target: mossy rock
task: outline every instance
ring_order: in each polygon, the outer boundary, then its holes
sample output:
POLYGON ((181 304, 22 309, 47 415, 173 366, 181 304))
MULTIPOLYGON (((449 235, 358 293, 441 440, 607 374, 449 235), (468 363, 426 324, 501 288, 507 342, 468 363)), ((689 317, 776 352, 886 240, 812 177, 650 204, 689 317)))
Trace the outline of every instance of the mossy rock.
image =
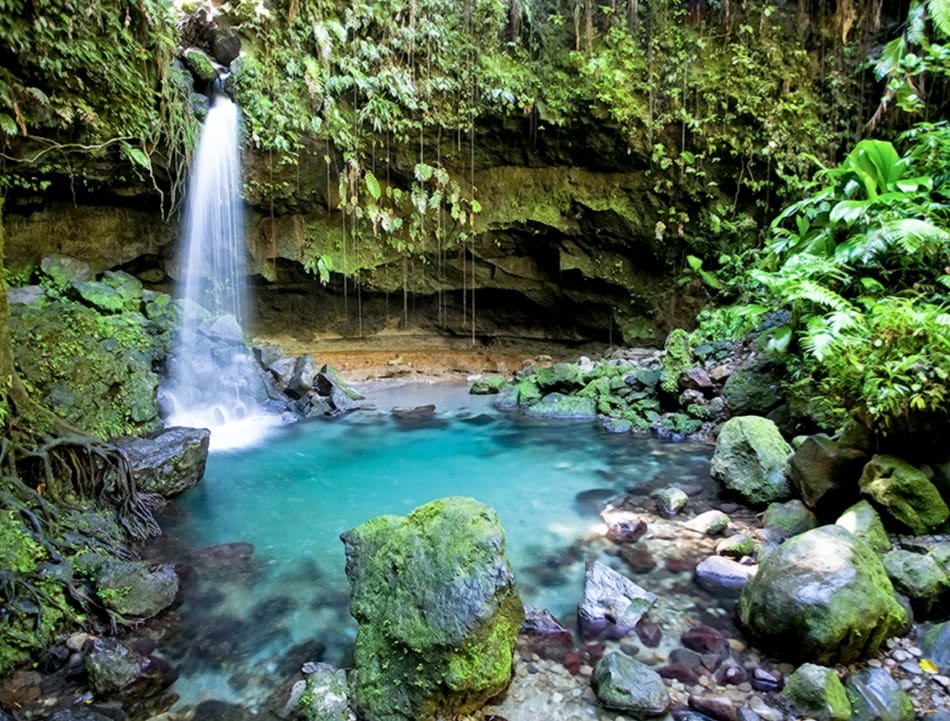
POLYGON ((917 619, 932 619, 942 614, 950 608, 950 576, 933 556, 900 549, 889 550, 881 557, 889 576, 897 590, 909 597, 917 619))
POLYGON ((848 721, 851 717, 851 706, 844 685, 833 670, 824 666, 806 663, 789 675, 781 694, 783 698, 799 715, 809 717, 818 721, 848 721))
POLYGON ((201 83, 210 84, 214 82, 218 76, 213 60, 203 51, 197 48, 192 47, 184 50, 184 57, 185 63, 192 76, 201 83))
POLYGON ((507 384, 507 380, 504 376, 498 375, 488 375, 474 381, 469 392, 475 395, 481 395, 498 394, 507 384))
POLYGON ((173 566, 165 564, 152 568, 148 564, 138 561, 126 561, 115 559, 107 562, 100 567, 96 583, 96 592, 104 606, 111 612, 123 620, 146 619, 153 617, 173 603, 179 588, 179 581, 173 566))
POLYGON ((546 394, 539 400, 531 405, 525 410, 525 414, 535 418, 581 420, 590 420, 597 417, 597 405, 593 398, 578 396, 571 396, 556 392, 546 394))
POLYGON ((862 500, 845 510, 836 521, 836 525, 841 526, 866 543, 877 553, 884 553, 890 549, 891 543, 877 512, 868 501, 862 500))
POLYGON ((749 504, 759 506, 788 498, 792 490, 786 475, 786 469, 790 448, 773 422, 759 416, 741 416, 729 419, 721 428, 710 465, 710 475, 725 487, 741 496, 749 504))
POLYGON ((542 394, 533 376, 528 378, 523 379, 516 384, 517 398, 518 405, 523 406, 529 406, 537 402, 542 398, 542 394))
POLYGON ((764 415, 779 404, 782 398, 780 382, 767 366, 761 363, 752 363, 739 369, 726 380, 722 392, 732 415, 764 415))
POLYGON ((417 721, 472 712, 505 688, 511 676, 513 648, 524 612, 505 553, 503 531, 494 510, 470 498, 452 497, 430 502, 404 517, 380 516, 343 534, 346 551, 346 572, 352 586, 350 611, 359 624, 354 656, 352 699, 361 716, 369 721, 417 721))
POLYGON ((662 390, 669 394, 674 395, 678 393, 680 375, 692 365, 692 355, 690 349, 689 333, 682 329, 674 329, 666 339, 665 348, 662 364, 662 374, 660 384, 662 390))
POLYGON ((541 368, 537 372, 534 377, 538 386, 543 392, 571 390, 580 385, 580 373, 577 363, 555 363, 555 364, 541 368))
POLYGON ((937 489, 922 471, 900 458, 889 455, 875 455, 865 466, 859 481, 860 491, 882 509, 886 515, 900 526, 915 534, 924 534, 941 526, 950 516, 950 510, 937 489))

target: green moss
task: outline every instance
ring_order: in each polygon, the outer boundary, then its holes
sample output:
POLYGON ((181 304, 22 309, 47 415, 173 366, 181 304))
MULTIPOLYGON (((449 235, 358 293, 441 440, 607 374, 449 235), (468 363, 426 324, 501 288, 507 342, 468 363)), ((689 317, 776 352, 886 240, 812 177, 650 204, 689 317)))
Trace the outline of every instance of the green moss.
POLYGON ((681 373, 689 368, 692 363, 689 334, 680 327, 670 332, 665 343, 665 354, 663 358, 661 386, 662 390, 669 394, 676 394, 679 389, 678 383, 681 373))
POLYGON ((39 561, 44 557, 45 553, 43 549, 27 532, 20 519, 13 510, 0 511, 0 568, 17 573, 29 573, 35 570, 39 561))

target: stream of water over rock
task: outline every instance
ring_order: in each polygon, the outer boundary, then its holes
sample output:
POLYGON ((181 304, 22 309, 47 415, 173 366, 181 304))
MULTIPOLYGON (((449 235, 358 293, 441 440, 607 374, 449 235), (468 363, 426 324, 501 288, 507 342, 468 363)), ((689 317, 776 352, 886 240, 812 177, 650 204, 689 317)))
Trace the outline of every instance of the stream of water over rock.
MULTIPOLYGON (((583 589, 585 562, 604 552, 590 537, 603 539, 598 514, 606 498, 631 490, 646 496, 653 490, 675 484, 691 486, 709 500, 717 493, 708 480, 708 447, 610 435, 594 424, 534 420, 494 409, 489 398, 467 395, 465 385, 422 384, 368 392, 378 411, 359 411, 333 421, 304 423, 282 429, 261 446, 212 454, 202 483, 176 500, 164 520, 172 560, 184 561, 182 603, 172 616, 162 650, 183 675, 173 688, 185 706, 216 698, 258 709, 272 690, 307 661, 322 660, 347 666, 356 628, 348 613, 349 592, 340 533, 382 513, 404 514, 435 497, 469 495, 495 508, 505 528, 508 551, 525 604, 548 608, 570 625, 583 589), (435 415, 414 422, 389 412, 393 406, 413 406, 435 402, 435 415)), ((670 595, 671 603, 692 607, 698 601, 688 575, 667 568, 661 557, 656 570, 638 580, 647 588, 680 583, 683 595, 670 595)))

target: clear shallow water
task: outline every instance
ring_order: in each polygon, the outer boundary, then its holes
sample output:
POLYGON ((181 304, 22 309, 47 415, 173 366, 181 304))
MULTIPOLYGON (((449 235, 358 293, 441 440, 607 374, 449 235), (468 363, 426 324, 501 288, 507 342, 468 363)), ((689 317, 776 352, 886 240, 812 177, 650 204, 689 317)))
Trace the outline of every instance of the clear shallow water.
POLYGON ((612 436, 595 424, 533 420, 493 409, 490 397, 468 396, 465 387, 437 383, 374 391, 370 397, 378 411, 360 411, 334 421, 299 424, 273 432, 261 446, 212 454, 202 483, 179 498, 163 526, 188 549, 240 542, 253 544, 252 558, 245 547, 231 547, 222 557, 198 558, 183 584, 183 603, 170 630, 179 641, 161 646, 183 675, 173 688, 188 705, 211 697, 255 706, 305 659, 346 664, 356 629, 347 612, 348 592, 340 533, 383 513, 405 514, 429 500, 450 495, 469 495, 495 508, 505 529, 508 552, 525 603, 547 608, 566 621, 572 620, 583 585, 585 553, 582 540, 599 526, 598 511, 605 498, 635 488, 644 493, 675 483, 702 484, 708 477, 708 447, 612 436), (410 407, 435 402, 436 416, 420 422, 401 420, 389 412, 393 406, 410 407))

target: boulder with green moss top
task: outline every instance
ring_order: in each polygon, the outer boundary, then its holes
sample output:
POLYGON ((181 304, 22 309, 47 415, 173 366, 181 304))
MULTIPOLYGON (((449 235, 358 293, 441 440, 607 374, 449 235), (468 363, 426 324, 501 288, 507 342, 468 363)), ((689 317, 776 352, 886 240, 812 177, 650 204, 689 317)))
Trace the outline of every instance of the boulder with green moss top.
POLYGON ((859 481, 861 492, 882 509, 886 516, 902 527, 915 534, 924 534, 937 528, 950 517, 950 510, 935 487, 923 472, 902 459, 889 455, 875 455, 865 466, 859 481))
POLYGON ((730 411, 733 415, 764 415, 781 403, 782 396, 779 380, 767 364, 757 360, 738 369, 725 382, 722 392, 730 411))
POLYGON ((194 78, 201 83, 208 84, 212 83, 217 79, 218 74, 213 61, 204 51, 194 47, 190 47, 184 51, 184 58, 186 66, 194 78))
POLYGON ((908 624, 908 613, 899 602, 879 557, 865 544, 840 526, 821 526, 791 538, 763 558, 757 573, 744 588, 737 607, 737 619, 752 641, 767 654, 788 661, 805 661, 823 664, 848 663, 876 652, 887 638, 902 633, 908 624))
POLYGON ((470 393, 476 395, 482 395, 497 394, 507 385, 508 381, 504 376, 498 375, 490 375, 476 379, 471 386, 470 393))
POLYGON ((529 406, 537 402, 542 398, 542 394, 533 376, 521 379, 515 386, 517 394, 517 403, 521 406, 529 406))
POLYGON ((877 512, 868 501, 862 500, 846 509, 836 521, 836 525, 841 526, 866 543, 877 553, 883 553, 890 549, 891 543, 877 512))
POLYGON ((98 571, 96 581, 96 593, 103 605, 114 615, 126 621, 151 618, 170 606, 174 601, 179 588, 179 580, 173 566, 164 563, 153 567, 141 561, 125 561, 117 559, 109 559, 102 564, 98 571))
POLYGON ((368 721, 422 721, 440 716, 469 713, 505 689, 511 677, 513 648, 524 612, 505 553, 504 533, 494 510, 470 498, 454 497, 429 502, 406 516, 380 516, 344 533, 346 572, 352 586, 350 612, 359 623, 351 684, 352 699, 360 715, 368 721))
POLYGON ((749 503, 758 506, 788 498, 791 493, 791 488, 786 475, 786 469, 790 448, 773 422, 759 416, 742 416, 729 419, 721 428, 710 466, 711 476, 726 488, 736 493, 749 503))
POLYGON ((916 617, 920 619, 932 619, 950 609, 950 576, 938 561, 930 554, 917 553, 900 549, 894 549, 883 554, 882 559, 885 568, 895 587, 909 598, 916 617))
POLYGON ((539 400, 529 406, 525 411, 526 415, 537 418, 556 419, 589 420, 597 417, 597 405, 594 399, 588 397, 567 395, 557 392, 546 394, 539 400))
POLYGON ((848 721, 851 717, 851 705, 844 686, 834 670, 823 666, 807 663, 797 668, 793 673, 788 676, 781 694, 783 699, 796 714, 820 721, 848 721))
POLYGON ((762 521, 765 528, 777 528, 786 536, 793 536, 817 527, 818 523, 814 513, 808 509, 802 501, 797 499, 793 499, 788 501, 771 503, 764 512, 762 521))
POLYGON ((685 330, 678 328, 670 332, 665 343, 665 352, 662 362, 662 375, 660 383, 661 389, 668 394, 673 395, 677 394, 679 390, 679 379, 682 373, 690 368, 693 361, 689 341, 689 335, 685 330))
POLYGON ((618 710, 638 718, 662 716, 670 706, 671 698, 663 680, 658 673, 645 664, 618 651, 610 651, 598 662, 592 674, 591 682, 599 700, 605 707, 618 710))
POLYGON ((558 391, 569 391, 580 387, 580 372, 577 364, 563 362, 540 368, 536 373, 534 377, 536 383, 543 392, 558 391))

